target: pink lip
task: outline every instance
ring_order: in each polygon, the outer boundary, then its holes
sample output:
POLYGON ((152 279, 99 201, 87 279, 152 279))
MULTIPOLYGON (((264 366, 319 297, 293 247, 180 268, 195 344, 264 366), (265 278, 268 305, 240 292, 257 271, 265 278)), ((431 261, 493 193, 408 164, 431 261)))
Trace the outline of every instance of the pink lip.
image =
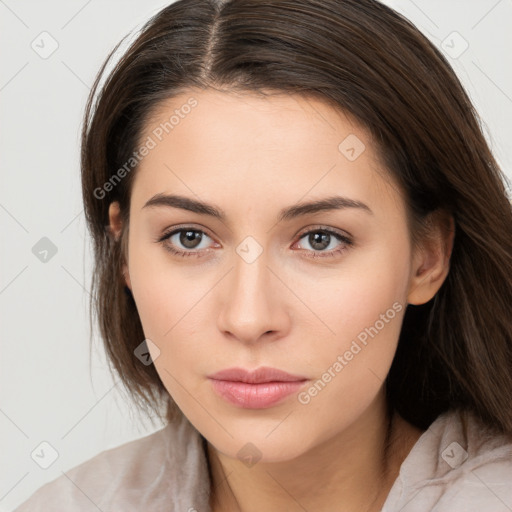
POLYGON ((306 377, 293 375, 274 368, 261 367, 252 372, 241 368, 234 368, 223 370, 212 375, 208 376, 215 391, 222 397, 231 403, 242 408, 257 409, 266 408, 276 404, 302 387, 308 379, 306 377))

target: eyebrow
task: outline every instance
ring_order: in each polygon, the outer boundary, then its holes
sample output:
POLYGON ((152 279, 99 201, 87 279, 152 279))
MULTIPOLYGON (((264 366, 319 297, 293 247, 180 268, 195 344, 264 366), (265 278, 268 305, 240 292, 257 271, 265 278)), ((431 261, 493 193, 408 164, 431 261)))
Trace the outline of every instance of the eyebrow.
MULTIPOLYGON (((278 222, 289 220, 310 214, 325 211, 340 210, 350 208, 359 209, 373 215, 373 211, 364 203, 360 201, 336 195, 322 199, 309 202, 299 203, 285 208, 281 210, 278 216, 278 222)), ((168 195, 162 194, 156 194, 146 202, 143 208, 166 207, 177 208, 193 212, 198 214, 211 216, 225 222, 227 218, 226 213, 220 208, 214 205, 187 197, 173 194, 168 195)))

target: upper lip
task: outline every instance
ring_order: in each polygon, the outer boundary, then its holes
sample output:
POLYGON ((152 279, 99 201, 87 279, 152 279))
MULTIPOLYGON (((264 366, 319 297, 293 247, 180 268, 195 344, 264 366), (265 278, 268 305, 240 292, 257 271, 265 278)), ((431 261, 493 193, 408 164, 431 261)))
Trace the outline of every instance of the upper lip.
POLYGON ((272 382, 290 382, 307 380, 307 378, 302 376, 293 375, 279 369, 268 367, 260 367, 252 371, 241 368, 230 368, 220 371, 208 376, 210 379, 238 382, 250 383, 254 384, 272 382))

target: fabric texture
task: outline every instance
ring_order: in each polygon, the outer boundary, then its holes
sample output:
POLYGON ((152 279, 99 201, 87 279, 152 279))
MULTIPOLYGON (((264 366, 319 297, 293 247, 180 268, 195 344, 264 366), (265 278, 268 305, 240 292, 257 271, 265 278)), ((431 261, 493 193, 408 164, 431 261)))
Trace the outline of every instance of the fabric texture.
MULTIPOLYGON (((202 436, 182 415, 178 421, 150 435, 103 452, 70 470, 40 488, 13 512, 133 512, 211 512, 208 504, 210 483, 202 436)), ((421 436, 402 463, 399 473, 380 512, 512 512, 512 439, 497 434, 482 424, 470 412, 450 411, 439 416, 421 436)))
POLYGON ((27 501, 17 508, 15 512, 193 512, 205 512, 209 510, 208 500, 209 488, 208 469, 201 436, 182 414, 177 421, 150 435, 109 450, 104 451, 39 488, 27 501))

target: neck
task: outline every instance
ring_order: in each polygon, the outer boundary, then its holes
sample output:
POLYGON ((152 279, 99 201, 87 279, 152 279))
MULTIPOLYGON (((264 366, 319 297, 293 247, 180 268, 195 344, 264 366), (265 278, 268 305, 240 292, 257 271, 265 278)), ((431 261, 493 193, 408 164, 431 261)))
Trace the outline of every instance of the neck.
POLYGON ((207 443, 207 453, 212 483, 210 505, 213 512, 258 512, 262 510, 288 510, 293 511, 314 510, 320 512, 332 510, 333 502, 337 504, 336 510, 344 512, 372 512, 380 510, 399 471, 401 463, 422 432, 406 422, 396 414, 388 415, 385 398, 382 392, 372 406, 348 428, 330 437, 310 450, 301 454, 292 460, 270 463, 260 462, 248 468, 240 461, 226 456, 207 443))

